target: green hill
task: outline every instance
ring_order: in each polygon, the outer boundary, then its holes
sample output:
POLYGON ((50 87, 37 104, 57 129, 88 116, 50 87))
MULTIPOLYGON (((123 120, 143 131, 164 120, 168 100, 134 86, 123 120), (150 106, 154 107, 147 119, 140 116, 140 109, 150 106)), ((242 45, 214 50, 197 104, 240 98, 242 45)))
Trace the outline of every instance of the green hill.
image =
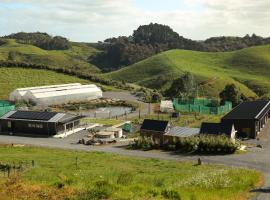
POLYGON ((106 74, 104 76, 117 80, 134 83, 148 87, 163 90, 169 87, 173 79, 178 77, 185 72, 190 72, 194 75, 198 82, 204 82, 207 83, 200 88, 200 96, 217 96, 219 92, 223 89, 226 84, 231 83, 235 83, 246 96, 253 97, 270 94, 270 84, 269 80, 270 74, 270 45, 266 45, 264 46, 254 47, 232 52, 220 53, 212 53, 192 51, 182 50, 172 50, 164 52, 127 67, 121 69, 117 71, 106 74))
POLYGON ((84 84, 89 83, 89 81, 81 79, 75 77, 62 74, 47 70, 28 69, 18 68, 8 68, 0 67, 0 99, 7 99, 10 92, 16 88, 25 87, 39 86, 43 85, 58 84, 73 83, 77 82, 84 83, 84 84))
POLYGON ((56 68, 68 68, 78 70, 83 70, 93 72, 99 72, 99 69, 95 66, 87 62, 87 58, 91 55, 96 54, 97 50, 86 43, 79 43, 71 42, 71 48, 64 50, 45 50, 30 44, 24 44, 18 43, 13 39, 0 39, 7 41, 0 46, 0 60, 7 61, 21 62, 41 65, 45 65, 50 66, 56 68))
MULTIPOLYGON (((17 68, 12 68, 0 67, 0 99, 8 99, 9 93, 15 89, 17 88, 38 86, 47 85, 58 84, 73 83, 80 82, 78 83, 86 84, 91 83, 90 81, 78 78, 74 76, 67 75, 60 73, 55 72, 48 70, 33 69, 17 68)), ((96 83, 99 86, 104 90, 106 91, 113 90, 117 90, 117 89, 110 86, 107 86, 96 83)))

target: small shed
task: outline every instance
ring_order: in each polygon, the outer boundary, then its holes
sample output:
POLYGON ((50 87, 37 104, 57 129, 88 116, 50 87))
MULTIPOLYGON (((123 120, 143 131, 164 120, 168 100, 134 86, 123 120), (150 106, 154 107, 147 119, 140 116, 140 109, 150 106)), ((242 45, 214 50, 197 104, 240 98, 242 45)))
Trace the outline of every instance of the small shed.
POLYGON ((145 119, 143 122, 143 123, 140 130, 140 135, 143 137, 149 137, 153 138, 156 144, 163 144, 163 137, 168 131, 169 133, 170 127, 170 123, 167 121, 157 120, 145 119))
POLYGON ((123 126, 123 130, 129 133, 132 133, 133 131, 133 127, 131 123, 125 123, 123 126))
POLYGON ((164 101, 161 101, 160 107, 160 111, 165 113, 169 112, 173 112, 174 111, 173 102, 168 100, 164 101))
POLYGON ((204 122, 201 124, 200 133, 201 134, 217 135, 221 135, 223 134, 227 136, 232 139, 235 139, 236 135, 236 131, 233 124, 223 123, 210 123, 204 122))

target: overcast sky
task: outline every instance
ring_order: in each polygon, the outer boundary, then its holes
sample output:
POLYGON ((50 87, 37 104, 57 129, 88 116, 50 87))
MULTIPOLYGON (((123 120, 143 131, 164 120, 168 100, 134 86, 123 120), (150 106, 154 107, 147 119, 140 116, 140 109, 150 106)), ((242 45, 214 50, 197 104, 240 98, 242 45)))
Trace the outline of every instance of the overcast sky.
POLYGON ((80 41, 91 42, 100 41, 110 37, 116 37, 122 35, 131 35, 133 30, 140 25, 147 24, 151 22, 165 24, 170 26, 181 35, 188 38, 199 40, 214 36, 243 36, 247 34, 255 33, 262 36, 270 36, 270 0, 0 0, 0 35, 4 35, 20 31, 31 32, 37 31, 46 32, 53 35, 59 35, 64 36, 73 41, 80 41))

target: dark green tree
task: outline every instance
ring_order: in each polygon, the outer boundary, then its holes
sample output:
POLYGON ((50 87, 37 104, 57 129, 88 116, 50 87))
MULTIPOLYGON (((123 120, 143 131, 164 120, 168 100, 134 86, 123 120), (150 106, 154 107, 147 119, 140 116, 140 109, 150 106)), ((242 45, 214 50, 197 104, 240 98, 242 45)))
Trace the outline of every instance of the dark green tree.
POLYGON ((173 81, 173 82, 170 88, 166 91, 166 95, 172 98, 176 97, 181 98, 195 98, 197 95, 197 84, 194 79, 194 77, 191 73, 187 72, 186 73, 177 79, 173 81))
POLYGON ((221 104, 224 104, 226 100, 227 101, 231 101, 233 105, 233 106, 237 106, 242 100, 241 97, 243 96, 239 89, 237 88, 235 84, 230 84, 226 85, 223 91, 221 91, 219 95, 221 99, 221 104))

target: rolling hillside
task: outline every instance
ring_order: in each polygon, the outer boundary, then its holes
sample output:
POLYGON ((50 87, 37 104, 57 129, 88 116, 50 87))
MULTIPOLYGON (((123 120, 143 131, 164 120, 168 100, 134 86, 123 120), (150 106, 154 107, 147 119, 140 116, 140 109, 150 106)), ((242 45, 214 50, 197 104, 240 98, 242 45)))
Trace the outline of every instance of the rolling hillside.
POLYGON ((99 72, 99 69, 95 66, 87 62, 87 58, 91 55, 96 53, 98 51, 92 47, 85 43, 79 43, 71 42, 71 48, 67 50, 45 50, 30 44, 24 44, 18 43, 12 39, 5 39, 7 43, 0 45, 0 60, 9 61, 21 62, 34 64, 45 65, 50 66, 56 68, 71 68, 77 70, 83 70, 93 72, 99 72))
MULTIPOLYGON (((0 67, 0 99, 8 99, 9 93, 13 90, 17 88, 24 87, 29 87, 45 85, 58 84, 73 83, 78 82, 84 84, 92 83, 90 81, 78 78, 74 76, 71 76, 55 72, 48 70, 30 69, 20 68, 10 68, 0 67)), ((103 91, 117 90, 117 89, 110 86, 107 86, 96 83, 99 86, 103 89, 103 91)))
POLYGON ((172 80, 178 77, 185 72, 191 72, 199 82, 204 81, 208 83, 201 87, 199 92, 201 96, 218 96, 219 92, 223 89, 226 84, 234 82, 247 97, 253 97, 265 95, 270 95, 270 84, 269 80, 270 74, 270 45, 254 47, 232 52, 220 53, 211 53, 182 50, 170 50, 149 58, 130 66, 121 69, 117 71, 106 74, 104 76, 117 80, 134 83, 148 87, 164 90, 169 87, 172 80))

